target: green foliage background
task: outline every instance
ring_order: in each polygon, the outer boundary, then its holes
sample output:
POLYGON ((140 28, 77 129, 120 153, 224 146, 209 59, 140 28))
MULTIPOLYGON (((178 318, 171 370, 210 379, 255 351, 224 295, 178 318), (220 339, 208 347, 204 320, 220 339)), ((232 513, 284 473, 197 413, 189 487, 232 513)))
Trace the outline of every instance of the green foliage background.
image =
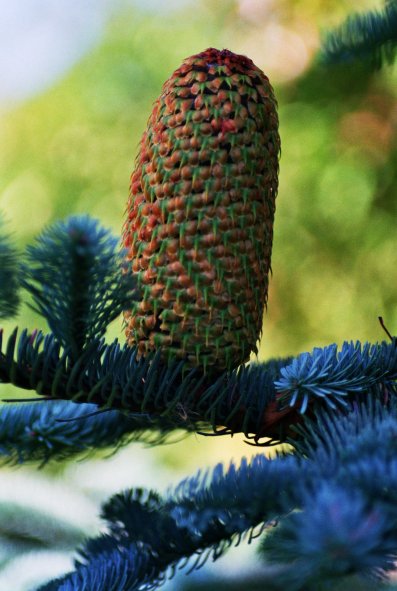
MULTIPOLYGON (((114 17, 97 47, 50 89, 24 103, 0 113, 0 205, 21 248, 47 224, 72 213, 88 213, 119 234, 128 193, 128 184, 142 131, 161 86, 183 58, 211 46, 247 54, 269 75, 278 97, 282 150, 272 266, 273 272, 260 352, 260 359, 297 353, 327 344, 347 340, 376 341, 385 339, 376 318, 382 314, 391 332, 397 332, 397 287, 394 281, 397 258, 395 223, 397 211, 397 84, 395 66, 372 74, 360 66, 324 70, 315 62, 320 31, 340 22, 353 7, 346 0, 284 0, 259 2, 244 0, 201 0, 175 12, 155 14, 128 9, 114 17)), ((231 447, 216 439, 209 442, 190 438, 188 455, 185 444, 156 451, 156 460, 190 470, 209 453, 212 462, 249 452, 239 443, 231 447)), ((22 326, 41 327, 40 321, 24 306, 17 321, 22 326)), ((113 322, 109 337, 122 337, 120 321, 113 322)), ((374 8, 374 2, 357 0, 354 10, 374 8)), ((3 323, 6 331, 15 321, 3 323)))

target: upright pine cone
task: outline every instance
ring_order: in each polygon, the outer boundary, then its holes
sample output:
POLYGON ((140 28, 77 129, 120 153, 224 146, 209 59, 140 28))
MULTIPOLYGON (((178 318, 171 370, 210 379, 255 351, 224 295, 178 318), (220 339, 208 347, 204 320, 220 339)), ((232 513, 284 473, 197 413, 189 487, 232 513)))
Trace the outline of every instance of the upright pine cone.
POLYGON ((156 101, 143 136, 132 177, 123 240, 128 250, 129 269, 137 275, 142 295, 141 301, 132 303, 131 311, 125 313, 127 342, 138 347, 140 356, 161 348, 166 359, 182 358, 206 371, 230 370, 248 359, 251 351, 255 351, 261 333, 263 313, 267 298, 275 206, 278 183, 278 160, 280 145, 278 130, 277 104, 268 77, 246 57, 227 51, 211 48, 186 59, 164 84, 161 95, 156 101))

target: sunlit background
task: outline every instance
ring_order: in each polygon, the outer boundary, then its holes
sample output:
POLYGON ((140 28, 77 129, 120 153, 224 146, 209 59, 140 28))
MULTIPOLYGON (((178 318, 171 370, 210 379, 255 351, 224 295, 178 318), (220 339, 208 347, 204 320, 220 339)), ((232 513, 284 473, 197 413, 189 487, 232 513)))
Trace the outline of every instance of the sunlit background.
MULTIPOLYGON (((385 338, 377 319, 382 315, 391 332, 397 332, 396 240, 397 188, 397 96, 396 68, 387 67, 371 75, 359 67, 323 70, 316 62, 322 32, 345 19, 353 4, 346 0, 85 0, 0 0, 0 206, 21 250, 48 223, 75 213, 89 213, 115 232, 120 233, 137 146, 148 116, 165 80, 184 58, 212 46, 246 54, 269 75, 278 97, 282 149, 272 265, 273 273, 259 359, 283 356, 344 340, 379 341, 385 338)), ((64 465, 51 465, 40 471, 3 469, 0 478, 0 591, 24 591, 71 568, 72 550, 84 536, 97 533, 100 502, 125 487, 144 485, 162 489, 198 469, 256 453, 237 436, 232 439, 192 436, 181 443, 148 450, 137 443, 106 460, 102 457, 64 465)), ((257 568, 253 551, 240 547, 230 558, 193 576, 198 586, 211 576, 233 577, 257 568)), ((3 323, 6 331, 15 325, 45 328, 25 304, 16 321, 3 323)), ((381 7, 381 1, 355 0, 354 10, 381 7)), ((108 338, 122 337, 121 322, 112 323, 108 338)), ((169 588, 187 590, 187 578, 180 577, 169 588)), ((0 394, 10 396, 10 388, 2 386, 0 394)))

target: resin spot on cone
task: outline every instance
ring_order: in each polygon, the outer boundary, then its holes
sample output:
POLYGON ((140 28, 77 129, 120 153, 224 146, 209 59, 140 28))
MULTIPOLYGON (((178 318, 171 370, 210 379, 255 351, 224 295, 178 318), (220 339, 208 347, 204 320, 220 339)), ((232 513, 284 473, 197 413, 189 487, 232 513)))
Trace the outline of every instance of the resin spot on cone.
POLYGON ((129 272, 136 274, 142 295, 141 301, 131 303, 131 310, 125 313, 127 342, 143 356, 160 348, 166 359, 186 359, 189 366, 198 366, 207 372, 229 370, 246 361, 257 346, 261 333, 264 308, 266 304, 271 255, 280 144, 276 101, 268 78, 250 59, 227 50, 210 49, 186 59, 164 84, 161 94, 155 103, 142 139, 131 182, 123 239, 128 251, 129 272))

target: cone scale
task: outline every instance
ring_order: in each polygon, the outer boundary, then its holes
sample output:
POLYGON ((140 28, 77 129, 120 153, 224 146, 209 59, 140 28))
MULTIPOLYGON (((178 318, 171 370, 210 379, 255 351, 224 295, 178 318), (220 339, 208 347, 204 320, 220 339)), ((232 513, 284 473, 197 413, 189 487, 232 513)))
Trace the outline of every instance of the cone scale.
POLYGON ((247 57, 211 48, 185 60, 164 84, 161 94, 155 103, 142 139, 131 182, 123 239, 127 252, 128 272, 136 274, 142 297, 125 315, 127 343, 138 348, 138 355, 144 356, 161 348, 166 360, 185 359, 189 366, 201 367, 204 372, 231 370, 247 360, 256 347, 261 334, 264 308, 266 304, 271 255, 280 144, 276 101, 268 78, 247 57))

